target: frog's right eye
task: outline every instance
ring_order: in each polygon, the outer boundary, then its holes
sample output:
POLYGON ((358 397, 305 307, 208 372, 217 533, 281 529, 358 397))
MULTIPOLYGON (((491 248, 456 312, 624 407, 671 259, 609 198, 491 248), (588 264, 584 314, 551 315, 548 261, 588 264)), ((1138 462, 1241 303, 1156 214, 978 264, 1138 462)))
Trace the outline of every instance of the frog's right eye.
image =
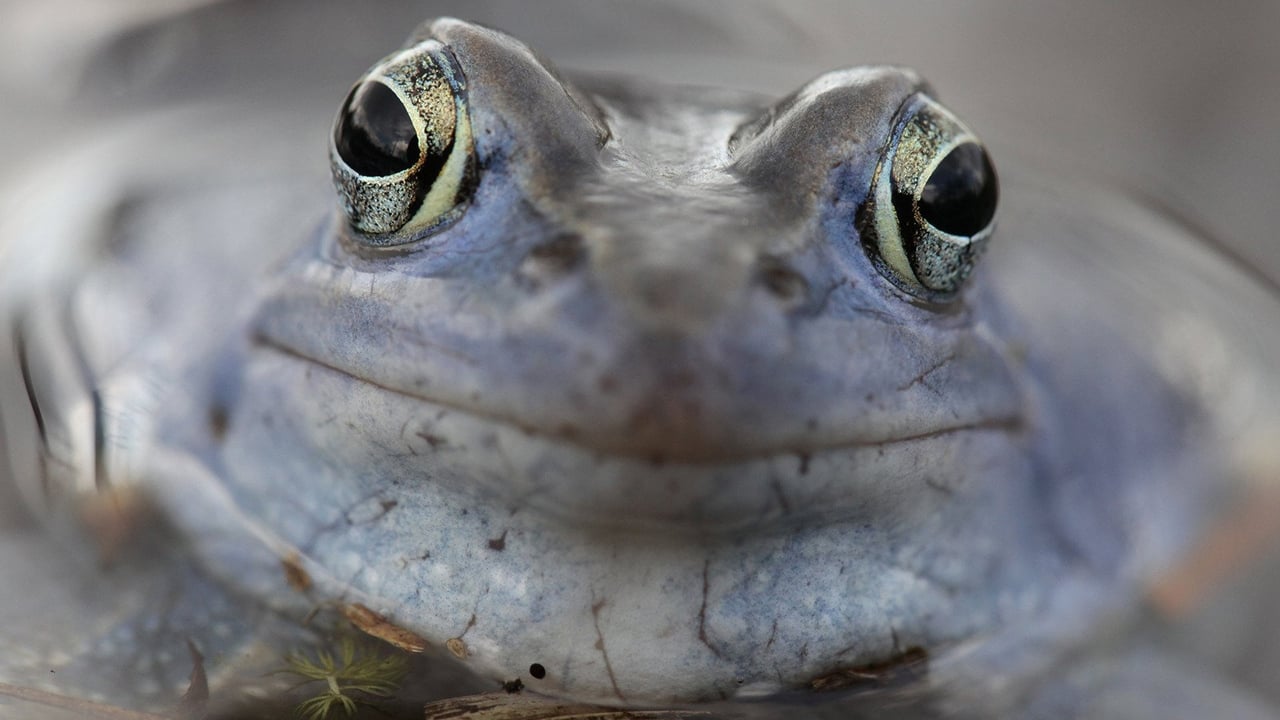
POLYGON ((882 275, 909 294, 937 303, 955 299, 993 232, 998 194, 997 179, 988 155, 977 137, 946 109, 922 93, 909 100, 902 108, 897 126, 876 172, 874 184, 857 222, 863 243, 882 275))
POLYGON ((331 168, 341 204, 359 242, 374 247, 390 247, 410 243, 449 224, 463 213, 474 162, 471 129, 466 105, 464 78, 452 57, 439 42, 430 39, 386 59, 368 72, 351 90, 338 115, 330 142, 331 168))

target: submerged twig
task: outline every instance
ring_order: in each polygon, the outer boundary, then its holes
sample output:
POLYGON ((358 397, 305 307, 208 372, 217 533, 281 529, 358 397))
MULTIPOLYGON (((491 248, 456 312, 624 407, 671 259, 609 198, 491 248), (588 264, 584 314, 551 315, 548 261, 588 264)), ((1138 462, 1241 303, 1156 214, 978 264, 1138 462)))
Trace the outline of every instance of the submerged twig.
POLYGON ((447 718, 465 718, 469 720, 687 720, 713 717, 708 710, 663 710, 621 709, 559 701, 554 699, 535 695, 511 695, 503 693, 493 693, 452 698, 431 703, 425 709, 425 719, 430 720, 443 720, 447 718))
POLYGON ((125 709, 105 704, 27 687, 0 682, 0 695, 72 712, 84 718, 94 720, 172 720, 162 715, 125 709))

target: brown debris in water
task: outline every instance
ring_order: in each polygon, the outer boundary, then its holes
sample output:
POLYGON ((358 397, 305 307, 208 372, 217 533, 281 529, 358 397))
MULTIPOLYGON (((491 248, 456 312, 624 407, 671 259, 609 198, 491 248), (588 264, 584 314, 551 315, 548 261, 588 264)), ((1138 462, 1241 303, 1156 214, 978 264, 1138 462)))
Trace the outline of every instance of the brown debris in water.
POLYGON ((312 579, 302 565, 301 557, 297 552, 293 552, 281 560, 286 581, 291 588, 299 592, 306 592, 312 587, 312 579))
POLYGON ((449 652, 459 659, 466 659, 469 653, 465 641, 456 637, 446 640, 445 645, 449 652))
POLYGON ((342 615, 357 628, 366 634, 384 641, 404 651, 415 654, 425 652, 428 646, 427 640, 421 636, 390 621, 384 616, 359 603, 343 604, 341 608, 342 615))

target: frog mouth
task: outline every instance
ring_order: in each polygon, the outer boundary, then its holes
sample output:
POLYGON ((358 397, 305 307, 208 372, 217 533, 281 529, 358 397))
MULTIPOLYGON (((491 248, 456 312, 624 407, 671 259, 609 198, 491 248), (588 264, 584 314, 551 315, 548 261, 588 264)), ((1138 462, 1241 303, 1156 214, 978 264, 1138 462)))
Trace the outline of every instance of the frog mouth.
POLYGON ((786 456, 813 456, 821 453, 878 448, 900 444, 914 444, 961 433, 998 433, 1015 436, 1024 430, 1025 420, 1019 406, 997 408, 998 412, 985 412, 969 417, 954 412, 942 418, 926 417, 914 422, 863 423, 834 432, 811 420, 791 432, 777 432, 762 436, 725 428, 714 428, 698 417, 696 404, 680 405, 680 398, 657 398, 653 404, 633 412, 629 423, 609 423, 597 418, 575 421, 562 417, 555 420, 536 419, 516 412, 507 412, 461 397, 407 388, 344 365, 322 360, 260 332, 255 339, 256 345, 292 359, 324 369, 348 380, 437 409, 464 414, 476 420, 515 431, 521 435, 575 448, 595 455, 646 460, 652 463, 721 464, 786 456))
MULTIPOLYGON (((943 497, 972 477, 975 469, 987 472, 1004 458, 1020 456, 1014 449, 1022 424, 1018 417, 984 419, 877 437, 855 436, 827 442, 800 442, 750 446, 622 446, 561 428, 544 429, 522 420, 394 387, 298 352, 268 338, 259 338, 258 346, 271 351, 271 360, 292 373, 305 364, 310 399, 381 408, 376 415, 361 417, 361 437, 370 438, 369 456, 385 452, 404 457, 415 476, 437 478, 466 478, 454 490, 471 494, 483 486, 487 495, 583 527, 606 524, 610 529, 708 534, 733 533, 755 526, 785 529, 796 522, 846 521, 852 514, 869 513, 882 519, 897 512, 907 487, 930 497, 943 497)), ((352 443, 345 435, 315 440, 327 447, 352 443)), ((362 458, 354 461, 365 468, 389 460, 362 458)))

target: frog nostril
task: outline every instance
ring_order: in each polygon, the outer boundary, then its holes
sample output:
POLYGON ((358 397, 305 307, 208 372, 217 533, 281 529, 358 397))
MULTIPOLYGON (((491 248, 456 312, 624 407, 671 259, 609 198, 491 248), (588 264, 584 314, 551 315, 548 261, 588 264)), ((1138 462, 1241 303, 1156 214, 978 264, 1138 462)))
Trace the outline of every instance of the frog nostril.
POLYGON ((530 253, 530 258, 550 267, 566 270, 571 269, 580 262, 584 254, 584 248, 581 236, 566 234, 562 234, 553 239, 534 248, 530 253))
POLYGON ((560 234, 548 242, 535 246, 522 262, 518 272, 522 279, 537 284, 562 275, 581 265, 586 253, 584 242, 579 234, 560 234))
POLYGON ((758 282, 783 305, 785 309, 793 309, 802 304, 808 294, 809 284, 801 275, 776 258, 765 257, 760 261, 757 273, 758 282))

